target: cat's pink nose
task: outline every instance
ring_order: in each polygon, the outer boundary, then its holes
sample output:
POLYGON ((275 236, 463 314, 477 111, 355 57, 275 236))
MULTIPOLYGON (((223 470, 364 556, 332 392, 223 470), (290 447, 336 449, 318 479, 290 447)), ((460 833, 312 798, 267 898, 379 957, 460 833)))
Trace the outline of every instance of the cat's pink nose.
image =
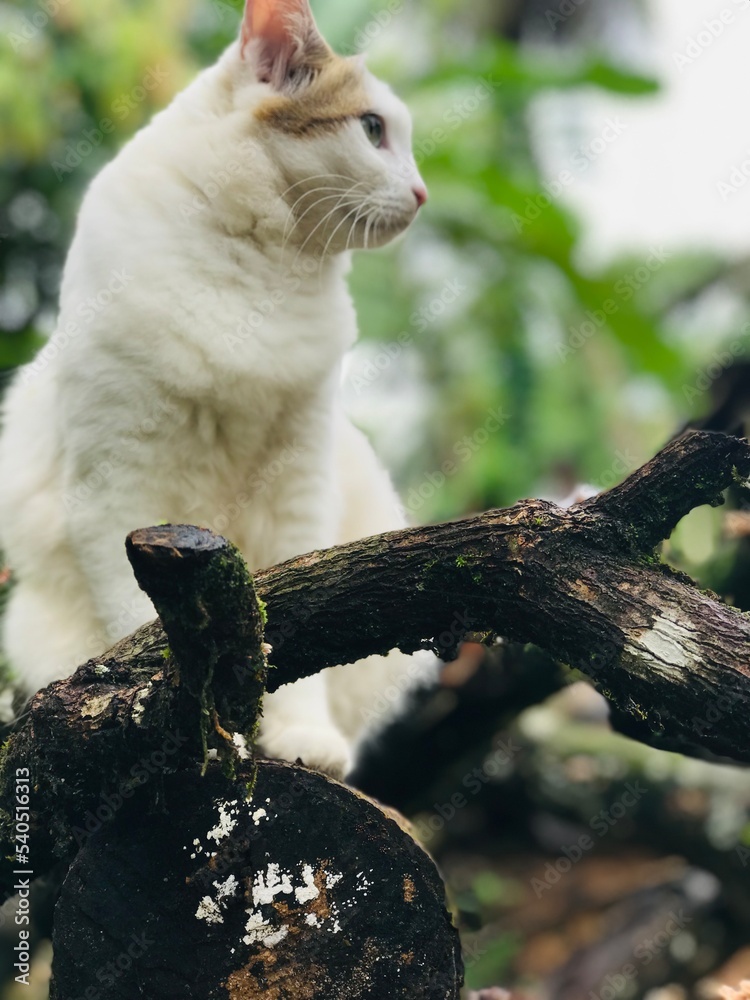
POLYGON ((418 207, 419 209, 428 201, 428 191, 424 185, 419 185, 412 189, 417 201, 418 207))

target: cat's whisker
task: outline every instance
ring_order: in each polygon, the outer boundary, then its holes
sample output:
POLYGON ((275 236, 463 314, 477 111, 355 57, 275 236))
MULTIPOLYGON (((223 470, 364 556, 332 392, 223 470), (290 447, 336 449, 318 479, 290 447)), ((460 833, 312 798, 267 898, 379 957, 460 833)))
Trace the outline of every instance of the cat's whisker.
POLYGON ((295 218, 294 214, 297 207, 304 199, 314 194, 327 191, 336 193, 332 196, 337 196, 341 194, 341 187, 325 186, 304 192, 290 208, 290 217, 287 221, 283 235, 286 238, 287 230, 291 220, 295 226, 302 219, 307 212, 314 208, 317 202, 306 211, 302 216, 295 218))
POLYGON ((356 231, 356 227, 360 222, 363 216, 369 209, 369 205, 366 203, 360 210, 355 217, 352 223, 345 246, 345 250, 349 250, 349 243, 356 231))
POLYGON ((354 183, 354 178, 345 175, 332 173, 324 173, 322 174, 309 176, 302 179, 289 186, 283 193, 278 196, 278 200, 283 200, 293 190, 300 185, 314 182, 318 180, 329 179, 334 179, 343 180, 354 183))
POLYGON ((285 250, 295 231, 302 222, 306 215, 315 210, 325 202, 329 200, 337 199, 341 199, 341 192, 337 191, 336 193, 316 199, 314 203, 306 209, 304 213, 293 221, 292 225, 288 232, 285 232, 282 244, 282 255, 285 250))
MULTIPOLYGON (((330 173, 326 173, 303 178, 289 186, 283 193, 279 195, 274 205, 281 201, 286 200, 287 196, 296 188, 302 185, 324 180, 333 182, 332 185, 337 181, 344 181, 354 184, 354 178, 342 174, 330 173)), ((303 192, 302 198, 306 197, 309 192, 303 192)), ((292 211, 296 205, 299 202, 295 202, 292 211)), ((342 185, 336 185, 338 189, 342 185)))
POLYGON ((365 249, 369 248, 369 236, 370 230, 375 219, 375 215, 371 214, 368 219, 366 224, 364 238, 364 247, 365 249))
MULTIPOLYGON (((316 203, 307 210, 300 218, 296 220, 292 229, 288 236, 284 241, 283 249, 285 249, 287 243, 294 231, 294 230, 308 211, 312 210, 325 199, 319 199, 316 203)), ((340 196, 342 200, 349 196, 362 182, 358 182, 353 184, 343 192, 342 191, 340 196)))
POLYGON ((363 182, 359 182, 351 186, 342 196, 341 201, 322 219, 318 223, 307 237, 300 248, 298 256, 303 252, 308 243, 319 229, 339 210, 345 200, 351 197, 356 188, 362 186, 363 182))
POLYGON ((362 208, 355 205, 344 217, 339 223, 333 231, 326 244, 320 259, 323 260, 326 258, 328 250, 336 235, 341 228, 348 220, 355 211, 357 212, 362 208))
MULTIPOLYGON (((332 219, 336 213, 348 207, 345 203, 345 196, 323 217, 317 225, 307 237, 299 250, 295 259, 295 265, 301 254, 304 253, 305 248, 315 234, 317 230, 326 225, 329 219, 332 219)), ((322 254, 317 260, 321 266, 325 258, 322 254)), ((352 208, 357 208, 356 203, 352 208)), ((347 213, 347 219, 350 213, 347 213)))
MULTIPOLYGON (((334 194, 318 199, 301 214, 295 221, 290 234, 294 232, 294 230, 308 214, 317 208, 323 202, 334 198, 341 197, 342 193, 340 189, 326 188, 314 189, 317 191, 331 190, 336 192, 334 194)), ((297 201, 296 206, 307 194, 297 201)), ((309 192, 309 194, 316 193, 314 192, 309 192)))
POLYGON ((323 226, 342 208, 347 196, 345 195, 340 198, 338 203, 322 218, 308 235, 299 249, 292 268, 296 268, 297 262, 308 244, 318 230, 323 226))
MULTIPOLYGON (((350 227, 344 247, 344 252, 348 251, 349 247, 349 242, 356 229, 356 226, 362 215, 367 209, 367 205, 356 205, 346 214, 329 238, 327 243, 321 256, 321 262, 325 259, 331 243, 339 230, 354 213, 354 219, 350 227)), ((322 283, 322 270, 320 276, 322 283)))
MULTIPOLYGON (((337 194, 318 199, 310 209, 310 211, 329 199, 335 198, 338 200, 336 205, 324 217, 313 230, 310 236, 315 232, 319 225, 326 222, 328 218, 337 211, 341 203, 346 199, 347 195, 339 192, 337 194)), ((289 232, 282 245, 282 257, 286 250, 288 244, 301 221, 302 217, 299 218, 289 232)), ((296 265, 299 254, 298 254, 292 266, 293 270, 296 265)), ((307 242, 308 237, 302 245, 301 251, 303 250, 307 242)))
MULTIPOLYGON (((304 240, 295 258, 292 268, 294 270, 300 257, 303 253, 309 241, 320 227, 325 225, 345 204, 348 195, 338 195, 337 202, 322 218, 304 240)), ((290 238, 294 231, 290 234, 290 238)))

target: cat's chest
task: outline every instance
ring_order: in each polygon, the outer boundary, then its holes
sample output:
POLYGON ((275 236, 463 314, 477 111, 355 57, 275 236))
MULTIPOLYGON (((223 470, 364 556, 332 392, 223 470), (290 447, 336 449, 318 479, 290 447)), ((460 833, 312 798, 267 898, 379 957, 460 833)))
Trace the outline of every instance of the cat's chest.
POLYGON ((269 387, 296 388, 300 391, 324 378, 354 344, 357 336, 356 315, 345 280, 338 271, 321 273, 319 261, 284 269, 251 253, 245 256, 232 246, 233 253, 220 254, 216 272, 186 284, 179 298, 186 305, 182 314, 192 337, 198 337, 209 353, 221 366, 262 378, 269 387))
MULTIPOLYGON (((286 537, 290 514, 286 498, 299 489, 309 506, 313 506, 320 491, 319 479, 332 482, 332 450, 325 444, 328 433, 327 422, 310 409, 304 419, 308 426, 301 427, 297 416, 281 408, 261 426, 242 417, 196 407, 182 430, 194 459, 170 480, 172 510, 169 516, 206 527, 228 538, 238 546, 254 570, 298 553, 297 542, 287 548, 286 537)), ((308 544, 302 544, 300 551, 330 543, 328 537, 313 534, 308 544)), ((328 515, 323 511, 318 519, 322 526, 328 515)))

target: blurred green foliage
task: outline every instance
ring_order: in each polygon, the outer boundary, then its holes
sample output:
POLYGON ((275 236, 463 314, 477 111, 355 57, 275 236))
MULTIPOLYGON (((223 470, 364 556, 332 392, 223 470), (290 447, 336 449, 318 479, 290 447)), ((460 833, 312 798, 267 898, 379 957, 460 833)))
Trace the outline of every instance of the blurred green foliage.
MULTIPOLYGON (((502 38, 490 6, 468 11, 456 0, 442 0, 437 8, 394 0, 319 0, 314 6, 325 34, 341 52, 369 48, 371 65, 405 97, 414 113, 416 153, 433 198, 419 225, 397 247, 357 257, 353 280, 365 343, 351 365, 353 413, 376 437, 396 473, 414 519, 426 520, 513 502, 522 495, 561 490, 582 478, 605 487, 651 453, 691 411, 682 389, 705 359, 693 344, 676 337, 670 319, 680 304, 720 277, 724 264, 709 256, 673 257, 641 283, 628 277, 644 265, 640 258, 617 261, 593 273, 580 265, 581 226, 541 175, 529 114, 537 97, 554 89, 595 88, 638 100, 655 92, 658 82, 611 63, 604 53, 516 45, 502 38), (396 360, 372 377, 372 362, 396 345, 396 360), (608 302, 612 310, 591 335, 591 317, 599 317, 608 302), (408 426, 393 426, 408 411, 408 426)), ((79 202, 89 180, 123 142, 226 45, 236 32, 241 4, 217 0, 16 0, 0 4, 0 364, 6 370, 28 359, 52 326, 61 270, 79 202)))

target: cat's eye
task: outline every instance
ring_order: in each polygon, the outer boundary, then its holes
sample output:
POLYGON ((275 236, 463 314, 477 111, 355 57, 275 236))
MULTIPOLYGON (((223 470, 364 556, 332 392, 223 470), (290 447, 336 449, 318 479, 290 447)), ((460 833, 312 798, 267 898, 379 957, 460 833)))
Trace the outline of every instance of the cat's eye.
POLYGON ((385 138, 385 121, 378 115, 373 113, 369 113, 362 116, 361 121, 366 135, 374 147, 379 148, 384 144, 385 138))

